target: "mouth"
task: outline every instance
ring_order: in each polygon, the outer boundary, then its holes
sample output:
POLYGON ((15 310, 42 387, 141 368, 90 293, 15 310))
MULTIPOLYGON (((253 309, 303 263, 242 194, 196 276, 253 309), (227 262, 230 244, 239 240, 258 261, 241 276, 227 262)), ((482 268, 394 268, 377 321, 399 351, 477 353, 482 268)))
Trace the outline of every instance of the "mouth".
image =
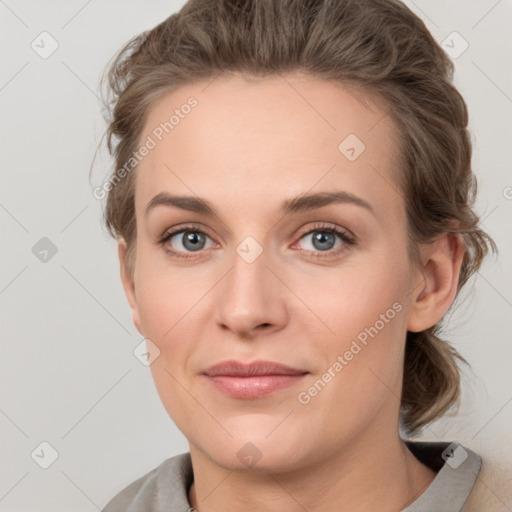
POLYGON ((260 398, 296 384, 309 372, 271 361, 256 361, 249 364, 231 360, 214 365, 207 369, 203 374, 215 390, 234 398, 251 399, 260 398))

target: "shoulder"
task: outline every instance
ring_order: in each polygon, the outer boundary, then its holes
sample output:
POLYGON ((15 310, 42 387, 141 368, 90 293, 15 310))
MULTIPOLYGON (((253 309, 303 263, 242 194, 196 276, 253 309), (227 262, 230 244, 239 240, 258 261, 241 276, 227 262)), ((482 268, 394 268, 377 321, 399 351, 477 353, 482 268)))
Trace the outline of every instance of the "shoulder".
POLYGON ((423 505, 425 510, 455 510, 465 512, 496 512, 504 510, 505 504, 512 503, 512 473, 510 469, 510 442, 505 439, 501 439, 493 445, 489 443, 485 446, 479 445, 479 452, 483 452, 482 458, 467 447, 456 443, 406 442, 417 458, 436 472, 437 476, 433 483, 412 507, 405 509, 416 511, 419 505, 423 505), (432 502, 436 499, 445 499, 449 504, 432 508, 432 502))
POLYGON ((110 500, 101 511, 104 512, 158 512, 169 509, 169 505, 175 505, 176 510, 185 510, 189 509, 188 498, 188 488, 193 478, 190 453, 186 452, 164 460, 160 465, 129 484, 110 500))
POLYGON ((420 461, 437 473, 435 478, 424 492, 402 512, 427 512, 433 510, 447 512, 460 512, 467 509, 464 506, 473 490, 481 468, 482 462, 481 457, 468 448, 455 442, 406 442, 407 446, 420 461))
POLYGON ((501 454, 491 450, 484 459, 481 470, 474 487, 462 512, 480 512, 484 510, 488 512, 497 512, 507 509, 507 504, 512 503, 512 474, 510 464, 510 452, 505 450, 501 454))

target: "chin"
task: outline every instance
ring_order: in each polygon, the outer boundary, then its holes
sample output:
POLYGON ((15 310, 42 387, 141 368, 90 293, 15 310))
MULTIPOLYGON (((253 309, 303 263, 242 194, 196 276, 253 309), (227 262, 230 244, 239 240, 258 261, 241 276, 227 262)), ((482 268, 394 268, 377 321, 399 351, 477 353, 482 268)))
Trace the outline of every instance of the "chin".
POLYGON ((298 439, 285 430, 278 434, 277 431, 268 436, 268 430, 263 431, 253 427, 250 432, 245 431, 243 435, 236 435, 232 438, 223 435, 222 440, 210 439, 208 443, 204 444, 204 438, 200 444, 201 450, 216 464, 230 471, 260 473, 274 473, 285 472, 302 467, 306 461, 308 451, 303 439, 298 439))

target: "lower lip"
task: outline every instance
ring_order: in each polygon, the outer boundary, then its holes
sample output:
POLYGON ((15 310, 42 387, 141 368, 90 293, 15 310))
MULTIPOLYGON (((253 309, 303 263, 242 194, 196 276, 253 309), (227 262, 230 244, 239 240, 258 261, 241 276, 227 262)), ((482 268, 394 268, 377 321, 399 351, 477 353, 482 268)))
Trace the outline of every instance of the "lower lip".
POLYGON ((292 386, 301 380, 306 374, 299 374, 295 375, 270 375, 246 377, 228 376, 206 376, 209 381, 216 389, 229 396, 235 398, 242 398, 247 399, 263 397, 282 389, 292 386))

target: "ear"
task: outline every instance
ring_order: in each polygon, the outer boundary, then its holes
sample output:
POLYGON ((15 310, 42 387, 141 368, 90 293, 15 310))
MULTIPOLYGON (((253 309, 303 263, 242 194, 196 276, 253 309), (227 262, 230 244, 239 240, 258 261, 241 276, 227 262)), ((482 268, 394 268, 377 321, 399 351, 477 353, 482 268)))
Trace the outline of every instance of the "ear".
POLYGON ((422 262, 416 277, 416 283, 419 275, 421 285, 415 288, 408 321, 407 330, 414 332, 420 332, 433 326, 440 320, 452 304, 456 294, 459 276, 465 250, 465 246, 461 236, 446 233, 430 244, 425 244, 420 250, 422 262))
POLYGON ((128 270, 126 262, 127 244, 121 237, 118 242, 118 252, 120 267, 120 272, 122 284, 129 304, 132 312, 132 320, 138 331, 144 336, 141 329, 140 316, 136 298, 134 281, 128 270))

